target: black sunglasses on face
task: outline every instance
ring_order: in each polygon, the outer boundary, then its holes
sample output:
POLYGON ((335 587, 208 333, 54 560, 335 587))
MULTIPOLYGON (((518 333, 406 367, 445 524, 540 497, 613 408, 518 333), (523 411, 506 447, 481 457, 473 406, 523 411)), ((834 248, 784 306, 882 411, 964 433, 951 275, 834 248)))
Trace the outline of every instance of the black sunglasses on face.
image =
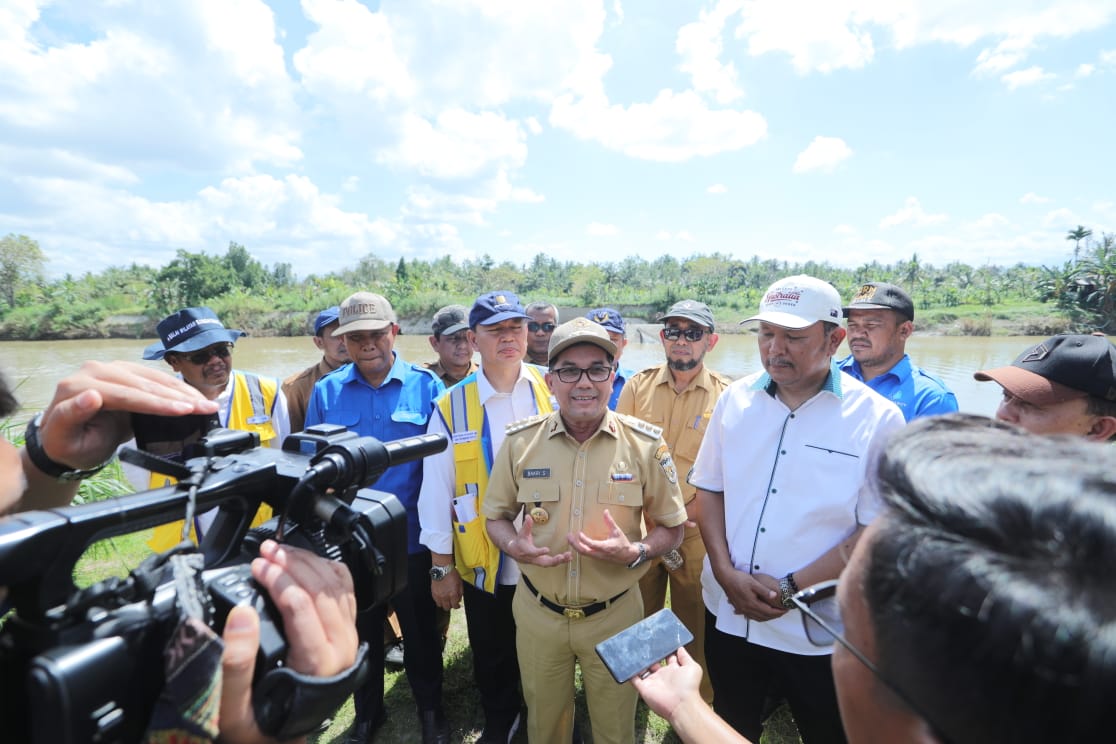
POLYGON ((205 365, 213 355, 219 358, 224 359, 229 357, 231 353, 231 345, 227 344, 222 344, 188 354, 178 355, 195 365, 205 365))
POLYGON ((682 329, 673 327, 666 327, 662 332, 665 339, 671 341, 677 341, 680 337, 684 337, 687 341, 694 342, 701 340, 707 331, 705 329, 697 328, 682 329))
POLYGON ((556 327, 556 323, 546 322, 541 324, 534 321, 529 321, 527 324, 528 332, 535 333, 541 330, 547 333, 552 333, 556 327))

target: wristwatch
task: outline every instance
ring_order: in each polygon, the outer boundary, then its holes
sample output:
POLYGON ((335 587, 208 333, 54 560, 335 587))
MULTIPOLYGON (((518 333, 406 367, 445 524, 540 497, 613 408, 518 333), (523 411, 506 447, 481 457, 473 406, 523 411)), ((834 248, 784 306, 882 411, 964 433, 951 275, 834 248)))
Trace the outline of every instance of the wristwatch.
POLYGON ((649 560, 649 556, 646 545, 641 542, 635 543, 635 545, 639 552, 637 558, 629 564, 627 568, 632 569, 636 568, 649 560))
POLYGON ((96 474, 101 470, 111 461, 111 457, 103 463, 95 467, 83 470, 70 468, 51 459, 43 448, 40 437, 40 425, 43 415, 41 411, 27 425, 24 444, 30 459, 37 469, 49 477, 66 482, 80 481, 96 474))
POLYGON ((443 566, 435 565, 430 568, 429 574, 432 581, 442 581, 450 572, 454 570, 454 565, 453 563, 443 566))

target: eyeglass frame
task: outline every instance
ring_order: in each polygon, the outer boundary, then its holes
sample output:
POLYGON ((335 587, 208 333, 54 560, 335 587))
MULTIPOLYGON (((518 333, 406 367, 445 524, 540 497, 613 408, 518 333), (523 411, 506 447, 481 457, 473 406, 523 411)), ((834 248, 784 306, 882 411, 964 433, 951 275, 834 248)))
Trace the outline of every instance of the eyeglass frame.
POLYGON ((940 729, 934 724, 932 720, 912 698, 884 675, 877 665, 845 638, 843 631, 839 633, 810 606, 815 603, 824 600, 832 600, 836 603, 836 595, 839 579, 831 579, 814 584, 792 595, 791 599, 794 605, 801 613, 804 633, 811 644, 818 647, 832 646, 834 640, 841 645, 875 675, 877 679, 895 695, 912 711, 926 722, 940 742, 945 744, 950 740, 940 733, 940 729), (815 640, 809 626, 810 621, 814 623, 824 631, 831 641, 827 643, 815 640))
POLYGON ((683 329, 671 326, 667 326, 662 329, 663 338, 673 342, 683 338, 692 343, 698 342, 708 334, 712 332, 705 328, 694 327, 683 329))
POLYGON ((527 323, 527 328, 530 333, 536 333, 541 330, 547 333, 552 333, 557 327, 557 323, 547 322, 540 323, 532 320, 527 323))
POLYGON ((226 342, 215 344, 197 351, 187 353, 183 352, 172 352, 177 359, 185 360, 197 366, 202 366, 208 363, 214 355, 221 359, 228 359, 231 355, 233 344, 226 342), (204 353, 204 358, 201 358, 204 353))
POLYGON ((590 382, 599 383, 607 381, 615 371, 616 367, 615 363, 608 365, 594 364, 587 368, 582 368, 574 366, 565 366, 557 368, 552 367, 549 371, 558 378, 559 381, 565 384, 576 384, 580 382, 583 376, 587 376, 590 382), (594 369, 607 369, 607 374, 600 379, 595 379, 589 371, 594 369), (576 379, 570 380, 563 379, 563 373, 577 371, 578 375, 576 379))

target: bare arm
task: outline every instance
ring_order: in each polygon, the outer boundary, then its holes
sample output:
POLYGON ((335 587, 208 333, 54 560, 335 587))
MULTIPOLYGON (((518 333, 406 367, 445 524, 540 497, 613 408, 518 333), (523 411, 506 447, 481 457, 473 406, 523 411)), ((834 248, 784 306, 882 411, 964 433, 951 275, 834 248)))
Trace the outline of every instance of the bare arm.
POLYGON ((795 582, 801 590, 820 582, 837 578, 843 569, 856 544, 865 529, 865 526, 858 526, 850 535, 809 564, 793 572, 795 582))

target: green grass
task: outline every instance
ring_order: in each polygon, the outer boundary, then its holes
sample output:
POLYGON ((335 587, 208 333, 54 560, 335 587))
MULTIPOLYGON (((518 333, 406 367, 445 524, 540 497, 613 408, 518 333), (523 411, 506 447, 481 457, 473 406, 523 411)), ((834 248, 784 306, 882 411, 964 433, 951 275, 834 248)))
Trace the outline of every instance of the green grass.
MULTIPOLYGON (((450 630, 444 655, 443 705, 450 725, 452 743, 472 744, 479 737, 483 723, 483 713, 473 679, 472 659, 468 644, 464 612, 456 609, 452 614, 450 630)), ((81 587, 110 576, 123 576, 150 552, 145 543, 152 532, 147 530, 102 541, 92 546, 75 568, 75 582, 81 587)), ((384 677, 387 720, 377 737, 379 741, 406 744, 421 742, 417 712, 404 671, 388 669, 384 677)), ((674 744, 679 741, 664 720, 646 708, 641 701, 636 715, 636 741, 640 744, 674 744)), ((769 720, 761 743, 766 744, 796 744, 800 741, 792 718, 784 705, 769 720)), ((353 722, 354 714, 351 698, 335 713, 327 730, 309 738, 315 744, 342 744, 353 722)), ((579 673, 575 678, 577 715, 584 742, 593 741, 579 673)), ((528 742, 523 727, 513 741, 519 744, 528 742)))

